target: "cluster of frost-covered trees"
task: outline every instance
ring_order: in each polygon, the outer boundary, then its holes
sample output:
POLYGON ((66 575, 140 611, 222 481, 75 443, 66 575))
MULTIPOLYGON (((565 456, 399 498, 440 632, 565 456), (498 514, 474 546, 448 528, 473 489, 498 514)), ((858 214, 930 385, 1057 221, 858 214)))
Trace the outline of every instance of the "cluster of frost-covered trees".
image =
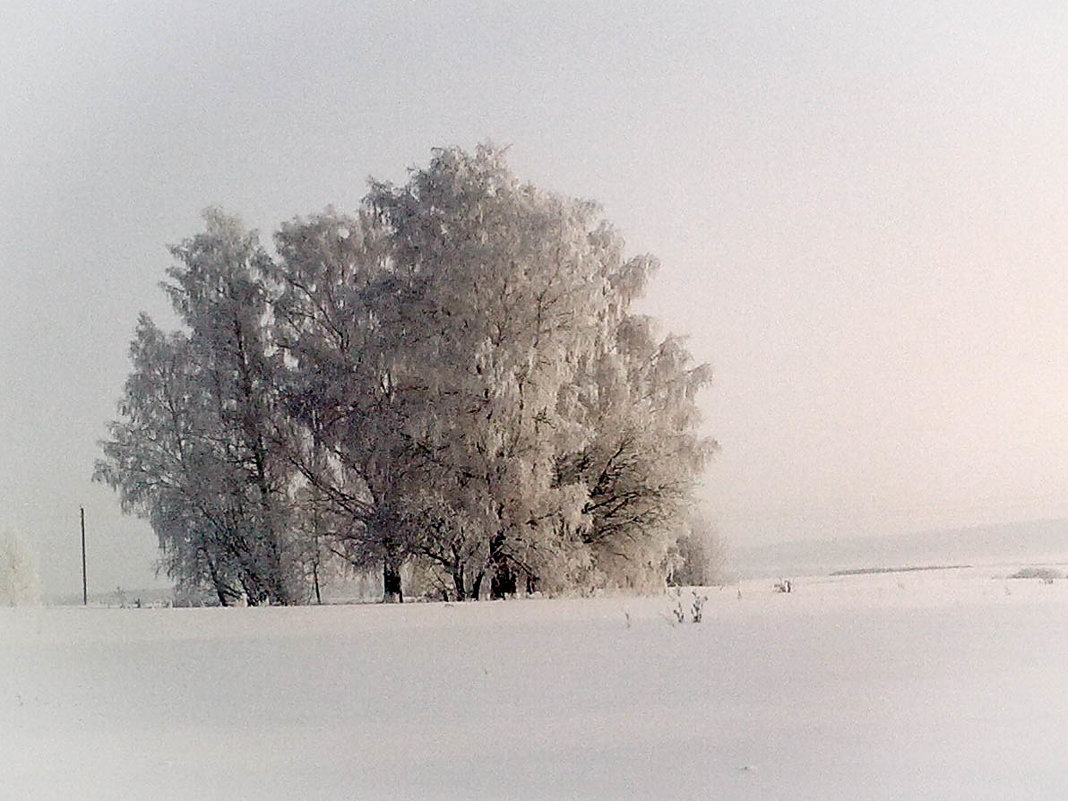
POLYGON ((402 567, 416 570, 423 584, 455 600, 614 586, 648 586, 677 569, 693 485, 715 444, 699 432, 695 394, 710 378, 676 337, 658 338, 651 321, 632 310, 656 264, 649 257, 624 258, 622 240, 591 203, 561 197, 516 180, 499 151, 483 146, 474 154, 444 148, 403 186, 375 182, 354 216, 331 211, 283 224, 275 235, 273 256, 235 219, 209 211, 205 231, 175 247, 166 288, 184 327, 168 334, 142 315, 131 348, 133 368, 95 475, 117 490, 125 510, 146 516, 159 538, 165 571, 187 589, 209 589, 220 603, 300 603, 316 597, 331 564, 382 571, 384 596, 400 600, 402 567))

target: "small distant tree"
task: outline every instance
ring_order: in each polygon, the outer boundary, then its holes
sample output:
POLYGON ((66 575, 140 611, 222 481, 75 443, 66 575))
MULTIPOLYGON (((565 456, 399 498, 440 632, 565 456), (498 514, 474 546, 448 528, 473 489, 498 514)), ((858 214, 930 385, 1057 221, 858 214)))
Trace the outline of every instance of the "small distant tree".
POLYGON ((32 553, 22 540, 12 535, 0 537, 0 605, 11 606, 30 604, 37 602, 39 595, 39 585, 36 562, 32 553))

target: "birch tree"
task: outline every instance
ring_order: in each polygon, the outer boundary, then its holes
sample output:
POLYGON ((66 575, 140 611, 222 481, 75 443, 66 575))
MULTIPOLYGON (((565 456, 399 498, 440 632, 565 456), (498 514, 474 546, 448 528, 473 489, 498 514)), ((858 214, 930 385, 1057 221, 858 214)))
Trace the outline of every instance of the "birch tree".
POLYGON ((279 258, 272 275, 282 289, 275 306, 276 337, 290 364, 285 385, 286 408, 297 429, 287 454, 307 486, 307 497, 314 499, 316 523, 330 550, 358 568, 381 565, 385 600, 402 600, 400 569, 412 550, 407 541, 405 499, 420 462, 406 428, 412 393, 420 390, 407 367, 405 332, 399 322, 398 311, 411 298, 409 289, 387 261, 381 229, 368 214, 350 217, 330 212, 283 225, 275 237, 279 258))
POLYGON ((584 509, 591 521, 581 534, 597 581, 640 589, 663 583, 669 570, 668 555, 687 519, 694 487, 717 444, 701 433, 697 394, 712 379, 709 366, 694 363, 681 338, 670 335, 658 341, 653 320, 643 316, 623 315, 605 349, 592 363, 596 368, 584 376, 580 403, 594 433, 584 448, 564 456, 557 465, 561 483, 581 482, 587 489, 588 498, 584 509))
POLYGON ((600 218, 595 204, 563 198, 519 181, 508 168, 501 151, 482 146, 472 155, 456 149, 437 150, 428 168, 414 172, 403 187, 374 182, 367 202, 387 227, 393 269, 413 286, 412 298, 403 307, 408 351, 426 385, 411 430, 433 469, 427 485, 452 523, 445 534, 446 553, 463 552, 473 564, 470 593, 478 594, 483 575, 489 575, 494 598, 516 593, 521 575, 535 580, 560 553, 562 527, 583 525, 584 486, 559 481, 554 468, 559 454, 581 446, 590 434, 561 404, 561 395, 596 342, 614 301, 610 279, 620 262, 618 238, 600 218))
POLYGON ((107 483, 118 492, 123 511, 147 518, 158 538, 165 572, 177 582, 181 590, 193 593, 200 587, 209 585, 221 605, 228 605, 241 596, 238 563, 228 546, 231 541, 224 507, 213 485, 211 450, 207 441, 197 433, 206 430, 187 336, 180 334, 165 335, 147 315, 141 315, 130 350, 133 369, 126 382, 124 396, 119 405, 120 420, 109 423, 110 438, 102 443, 104 458, 96 462, 95 479, 107 483))
POLYGON ((677 533, 700 472, 715 446, 700 430, 696 399, 711 373, 693 360, 680 337, 657 335, 655 323, 632 310, 657 264, 650 256, 624 257, 624 242, 594 203, 562 197, 517 179, 500 151, 485 145, 472 153, 444 148, 400 186, 375 181, 355 215, 326 212, 285 223, 275 235, 275 260, 233 219, 209 212, 207 231, 172 250, 177 260, 167 290, 186 330, 168 337, 142 318, 132 352, 135 368, 96 474, 118 490, 125 508, 147 516, 159 536, 169 574, 212 586, 220 601, 281 602, 299 600, 308 581, 318 598, 320 567, 331 558, 382 571, 384 600, 402 600, 401 567, 413 560, 457 599, 506 596, 538 588, 561 591, 611 584, 635 587, 664 580, 677 533))
POLYGON ((291 512, 289 464, 280 456, 282 431, 275 377, 279 362, 264 334, 269 302, 263 278, 269 260, 252 233, 246 232, 237 220, 209 210, 206 231, 170 249, 177 263, 167 272, 173 282, 163 285, 187 331, 165 337, 146 316, 141 319, 131 351, 134 367, 119 408, 120 418, 109 426, 110 439, 102 444, 105 457, 97 464, 96 477, 118 490, 124 509, 146 516, 158 535, 167 573, 181 582, 210 581, 221 604, 242 598, 249 604, 293 602, 300 595, 293 546, 288 537, 291 512))

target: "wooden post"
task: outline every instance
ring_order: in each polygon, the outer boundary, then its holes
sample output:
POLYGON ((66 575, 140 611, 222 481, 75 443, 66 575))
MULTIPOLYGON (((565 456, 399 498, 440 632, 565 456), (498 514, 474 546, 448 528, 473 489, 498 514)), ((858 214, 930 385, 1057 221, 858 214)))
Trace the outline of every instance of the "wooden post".
POLYGON ((81 545, 82 567, 83 591, 83 606, 87 606, 87 586, 86 563, 86 549, 85 526, 85 514, 84 507, 80 507, 81 531, 81 545))

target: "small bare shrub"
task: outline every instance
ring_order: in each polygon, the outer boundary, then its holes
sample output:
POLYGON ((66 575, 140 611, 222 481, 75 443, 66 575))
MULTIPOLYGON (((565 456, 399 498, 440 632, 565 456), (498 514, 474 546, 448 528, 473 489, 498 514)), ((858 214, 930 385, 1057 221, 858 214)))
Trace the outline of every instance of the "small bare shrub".
POLYGON ((698 595, 696 591, 693 591, 693 598, 691 608, 691 621, 694 623, 698 623, 702 622, 703 614, 703 608, 708 599, 708 595, 698 595))
POLYGON ((681 624, 685 622, 686 616, 680 590, 676 590, 675 595, 676 602, 671 611, 674 621, 673 625, 676 624, 681 624))
POLYGON ((692 598, 688 607, 684 602, 680 590, 676 589, 674 594, 675 604, 672 608, 669 621, 673 626, 687 622, 696 623, 702 622, 703 616, 703 609, 708 599, 708 595, 699 595, 695 589, 691 591, 692 598))

